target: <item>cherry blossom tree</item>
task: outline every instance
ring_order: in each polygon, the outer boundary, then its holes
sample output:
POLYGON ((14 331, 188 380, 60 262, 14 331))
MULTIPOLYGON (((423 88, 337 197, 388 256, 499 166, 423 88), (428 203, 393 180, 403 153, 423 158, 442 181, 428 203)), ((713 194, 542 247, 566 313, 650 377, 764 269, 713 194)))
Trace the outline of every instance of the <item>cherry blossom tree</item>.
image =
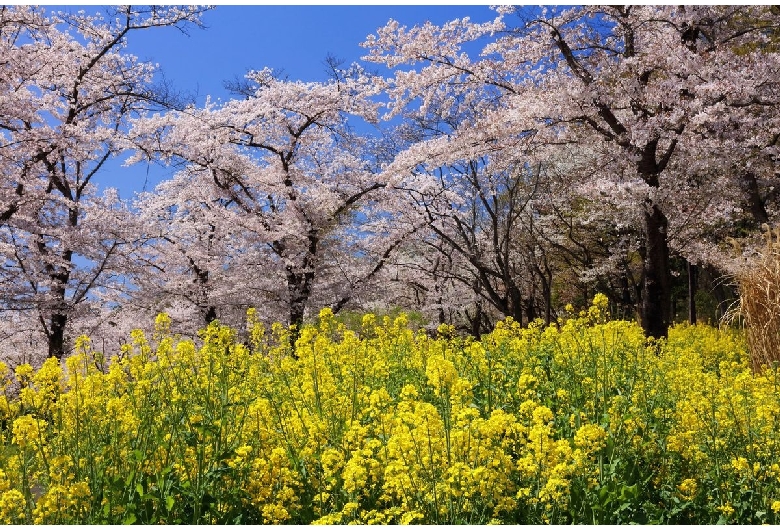
POLYGON ((366 98, 366 79, 358 70, 325 83, 305 83, 277 79, 269 70, 250 72, 241 88, 245 98, 164 114, 136 120, 133 133, 140 157, 184 162, 185 166, 162 191, 173 205, 192 200, 209 207, 217 231, 239 233, 243 251, 231 256, 230 278, 243 292, 242 303, 270 311, 268 317, 275 321, 284 313, 289 324, 300 325, 311 300, 339 309, 360 292, 383 267, 399 239, 384 208, 387 184, 378 174, 371 138, 358 136, 349 128, 348 115, 369 123, 375 121, 375 105, 366 98))
MULTIPOLYGON (((141 194, 135 202, 133 210, 138 211, 136 229, 145 243, 136 249, 125 268, 137 289, 128 301, 152 317, 159 312, 167 312, 180 325, 188 324, 195 328, 186 330, 193 333, 219 317, 224 322, 229 321, 220 302, 223 297, 230 297, 231 292, 219 292, 231 285, 225 278, 232 257, 241 246, 232 244, 237 240, 242 241, 240 231, 224 222, 221 215, 224 205, 217 200, 202 196, 200 188, 192 187, 185 179, 173 179, 161 183, 154 191, 141 194)), ((238 291, 243 286, 233 285, 232 291, 238 291)))
POLYGON ((396 309, 418 312, 427 324, 430 332, 434 332, 440 324, 450 324, 460 331, 477 336, 486 329, 490 329, 494 323, 493 317, 498 313, 489 309, 475 286, 475 277, 470 284, 464 281, 473 271, 463 256, 450 250, 445 243, 432 232, 421 228, 405 240, 398 250, 392 255, 390 264, 384 270, 381 278, 384 286, 382 298, 378 300, 381 304, 362 306, 363 310, 391 310, 396 309))
MULTIPOLYGON (((540 169, 520 166, 501 167, 485 160, 473 160, 462 163, 435 168, 432 175, 422 170, 421 176, 437 185, 419 186, 398 185, 398 189, 408 194, 410 204, 407 215, 417 214, 430 233, 421 240, 440 254, 440 258, 452 263, 453 252, 461 257, 458 268, 447 267, 449 278, 468 287, 479 301, 472 309, 469 330, 478 335, 484 323, 492 324, 483 310, 483 303, 491 306, 503 317, 510 316, 519 322, 529 322, 541 316, 549 322, 552 317, 551 296, 551 280, 543 246, 539 245, 535 223, 536 201, 540 192, 540 169)), ((431 272, 440 278, 443 271, 438 265, 431 272)))
POLYGON ((153 84, 154 68, 123 52, 128 36, 138 30, 157 27, 198 25, 202 8, 116 6, 106 10, 104 15, 45 13, 39 8, 19 6, 0 8, 0 56, 4 66, 0 75, 0 161, 3 181, 0 193, 0 251, 2 255, 2 310, 32 315, 46 339, 48 355, 60 357, 66 352, 68 326, 99 291, 107 289, 120 272, 113 267, 118 254, 134 240, 121 229, 124 211, 114 192, 100 193, 95 182, 111 158, 122 151, 128 117, 161 102, 153 84))
POLYGON ((577 145, 585 154, 582 164, 571 165, 572 183, 586 197, 609 197, 615 224, 631 225, 641 236, 638 251, 642 258, 640 315, 643 327, 649 336, 664 337, 671 319, 671 255, 676 252, 694 262, 718 261, 718 248, 696 235, 735 222, 746 203, 754 216, 772 218, 777 214, 766 189, 775 182, 774 165, 778 136, 777 107, 779 66, 776 54, 767 53, 780 16, 766 7, 628 6, 624 7, 582 7, 534 12, 501 7, 497 20, 479 25, 463 18, 438 27, 430 24, 408 29, 392 21, 367 40, 368 59, 398 70, 388 79, 376 79, 377 87, 389 96, 388 117, 403 115, 419 121, 432 121, 431 112, 458 118, 452 127, 403 152, 389 170, 402 175, 424 160, 465 160, 511 147, 518 140, 534 144, 527 162, 555 162, 559 147, 577 145), (481 41, 485 42, 478 57, 466 53, 481 41))

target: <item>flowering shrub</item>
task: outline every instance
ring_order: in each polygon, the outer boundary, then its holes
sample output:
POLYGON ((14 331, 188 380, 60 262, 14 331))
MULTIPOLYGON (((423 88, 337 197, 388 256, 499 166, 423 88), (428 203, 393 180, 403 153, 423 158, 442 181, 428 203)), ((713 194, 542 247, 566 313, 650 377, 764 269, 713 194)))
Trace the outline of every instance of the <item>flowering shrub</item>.
POLYGON ((5 523, 81 524, 146 523, 570 523, 780 523, 780 376, 775 370, 753 375, 741 333, 699 325, 673 327, 666 342, 647 344, 637 324, 607 319, 605 298, 598 296, 590 309, 556 327, 533 325, 525 329, 508 319, 481 340, 458 338, 444 325, 436 338, 409 329, 404 317, 379 321, 366 314, 358 331, 349 330, 324 309, 316 326, 303 327, 295 344, 298 360, 293 359, 288 330, 276 325, 267 333, 250 312, 247 345, 237 341, 235 331, 215 323, 201 332, 200 345, 170 335, 168 317, 160 315, 151 341, 138 330, 129 345, 109 362, 84 337, 64 367, 51 358, 40 369, 0 367, 2 439, 0 458, 0 520, 5 523))

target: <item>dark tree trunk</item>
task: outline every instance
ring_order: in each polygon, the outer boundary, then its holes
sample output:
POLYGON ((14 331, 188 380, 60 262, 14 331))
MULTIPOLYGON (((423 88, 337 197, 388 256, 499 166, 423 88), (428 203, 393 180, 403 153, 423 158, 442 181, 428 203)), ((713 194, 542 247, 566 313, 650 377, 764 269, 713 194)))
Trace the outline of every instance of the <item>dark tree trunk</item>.
POLYGON ((769 217, 763 200, 760 193, 756 176, 753 172, 746 172, 742 177, 742 183, 745 193, 745 197, 747 204, 747 208, 751 214, 755 222, 760 225, 769 222, 769 217))
POLYGON ((303 323, 306 307, 311 291, 311 282, 308 281, 307 274, 288 273, 288 291, 290 298, 289 321, 290 325, 294 325, 298 329, 303 323))
POLYGON ((483 313, 481 305, 478 301, 477 304, 474 316, 471 320, 471 328, 470 333, 473 337, 478 338, 481 336, 481 329, 482 327, 483 313))
POLYGON ((290 304, 289 318, 290 330, 290 345, 293 358, 298 359, 298 356, 296 348, 296 343, 300 333, 300 328, 303 322, 305 311, 306 300, 296 292, 292 286, 288 283, 288 291, 291 297, 290 304))
POLYGON ((621 312, 621 318, 635 318, 636 314, 636 307, 632 299, 632 292, 628 276, 628 271, 625 271, 619 278, 620 285, 621 301, 620 300, 621 312))
POLYGON ((688 262, 687 268, 688 270, 688 313, 689 323, 692 325, 696 324, 697 320, 697 316, 695 296, 697 289, 698 271, 697 266, 688 262))
POLYGON ((549 326, 552 321, 552 292, 549 284, 546 284, 544 288, 544 316, 545 326, 549 326))
MULTIPOLYGON (((48 317, 39 316, 48 341, 48 356, 60 359, 65 355, 65 340, 66 330, 69 318, 69 305, 66 301, 67 287, 70 277, 70 271, 66 268, 57 270, 53 265, 47 264, 49 280, 52 286, 50 291, 52 311, 48 317)), ((73 254, 71 250, 65 250, 59 257, 67 263, 71 263, 73 254)), ((39 238, 38 245, 41 255, 46 256, 50 251, 39 238)))
POLYGON ((508 300, 508 311, 504 312, 505 316, 510 316, 517 322, 522 325, 523 323, 523 298, 519 288, 511 282, 508 289, 509 293, 508 300))
POLYGON ((308 301, 311 294, 314 272, 297 272, 293 271, 288 268, 287 275, 287 286, 289 297, 289 323, 291 327, 291 345, 293 349, 293 356, 297 358, 294 348, 303 322, 308 301))
POLYGON ((50 317, 47 336, 48 346, 48 356, 60 359, 64 356, 65 350, 65 334, 68 318, 66 313, 56 312, 50 317))
POLYGON ((657 205, 652 204, 645 214, 645 253, 643 263, 642 305, 642 326, 647 337, 662 338, 667 336, 670 320, 671 298, 671 282, 669 266, 669 252, 667 231, 668 221, 657 205))
MULTIPOLYGON (((481 283, 479 277, 475 276, 472 286, 472 290, 476 295, 475 307, 473 316, 465 309, 465 313, 469 327, 469 334, 478 339, 481 335, 482 327, 482 323, 484 316, 484 312, 481 298, 482 294, 481 283)), ((442 300, 439 298, 440 315, 443 315, 443 307, 442 300)), ((443 322, 440 316, 440 323, 444 323, 443 322)))
POLYGON ((210 275, 208 270, 206 270, 199 268, 193 259, 189 258, 192 267, 196 275, 195 281, 199 290, 198 303, 198 307, 203 315, 206 327, 217 318, 217 311, 215 306, 208 304, 209 282, 210 275))
MULTIPOLYGON (((670 253, 668 243, 668 220, 657 204, 648 196, 644 206, 645 250, 643 258, 641 320, 646 337, 663 338, 667 336, 671 318, 671 288, 670 253)), ((637 171, 649 186, 657 189, 660 185, 659 177, 675 149, 676 141, 672 141, 659 162, 657 158, 658 139, 649 142, 641 151, 641 156, 637 166, 637 171)))
POLYGON ((216 320, 217 316, 216 311, 216 307, 212 306, 208 306, 204 314, 204 319, 207 326, 212 322, 216 320))
MULTIPOLYGON (((315 274, 315 266, 319 240, 319 236, 316 229, 311 228, 307 236, 307 243, 304 256, 299 266, 286 265, 286 278, 289 301, 289 323, 291 327, 290 342, 293 357, 297 359, 297 355, 295 351, 295 343, 299 335, 300 329, 303 323, 306 309, 312 290, 315 274)), ((276 241, 273 248, 279 256, 283 257, 289 252, 289 248, 281 241, 276 241)))
POLYGON ((527 323, 529 324, 535 320, 537 316, 535 301, 535 297, 532 296, 527 299, 526 308, 526 315, 527 323))

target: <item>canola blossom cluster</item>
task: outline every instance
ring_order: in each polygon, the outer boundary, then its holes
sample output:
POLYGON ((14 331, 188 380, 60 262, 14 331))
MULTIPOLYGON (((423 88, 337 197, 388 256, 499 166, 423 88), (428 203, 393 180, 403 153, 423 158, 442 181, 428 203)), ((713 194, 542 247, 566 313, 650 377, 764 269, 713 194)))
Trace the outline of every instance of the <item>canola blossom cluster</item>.
POLYGON ((672 327, 668 340, 647 342, 638 324, 608 319, 605 297, 598 295, 592 307, 553 326, 533 325, 524 329, 509 319, 480 339, 458 337, 450 327, 441 326, 436 337, 410 329, 405 318, 364 317, 360 329, 350 330, 325 309, 315 325, 303 326, 292 350, 290 331, 278 324, 266 332, 250 310, 244 342, 234 330, 215 323, 203 330, 197 343, 171 335, 169 318, 160 315, 152 338, 137 330, 126 347, 111 359, 92 349, 88 338, 79 339, 76 354, 63 363, 49 358, 40 368, 0 366, 0 417, 3 448, 0 454, 0 522, 33 524, 196 523, 442 524, 519 523, 780 523, 780 375, 776 366, 752 373, 741 332, 702 325, 672 327))

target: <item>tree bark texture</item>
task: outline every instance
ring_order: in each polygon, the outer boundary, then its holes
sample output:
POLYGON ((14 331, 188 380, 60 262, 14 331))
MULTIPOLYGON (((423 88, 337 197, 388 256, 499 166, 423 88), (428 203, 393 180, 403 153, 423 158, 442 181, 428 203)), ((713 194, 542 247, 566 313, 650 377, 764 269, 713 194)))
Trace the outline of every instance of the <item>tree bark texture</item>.
POLYGON ((643 263, 642 301, 642 326, 647 337, 661 338, 667 336, 670 320, 671 298, 671 283, 669 263, 668 228, 667 218, 655 204, 651 204, 644 214, 645 234, 645 253, 643 263))

